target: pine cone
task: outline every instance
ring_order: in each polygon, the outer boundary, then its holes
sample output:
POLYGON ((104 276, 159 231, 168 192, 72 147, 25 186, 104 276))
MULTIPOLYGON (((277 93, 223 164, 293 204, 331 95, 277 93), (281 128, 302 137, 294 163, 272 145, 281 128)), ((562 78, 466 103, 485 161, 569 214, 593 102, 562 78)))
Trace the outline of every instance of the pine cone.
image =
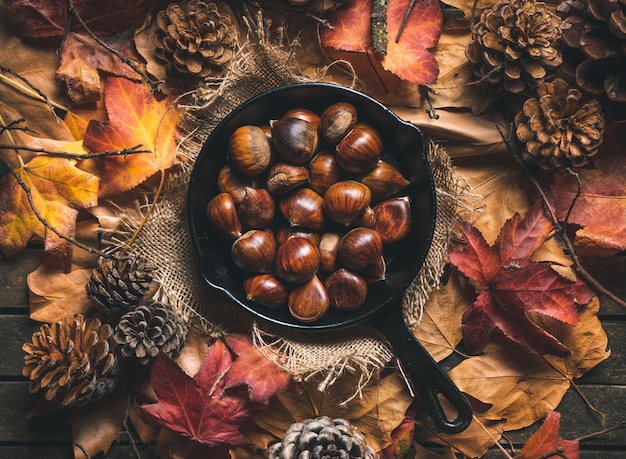
POLYGON ((571 48, 567 61, 575 61, 574 79, 579 87, 593 94, 599 95, 605 93, 611 101, 626 102, 626 0, 565 0, 558 5, 557 13, 563 20, 561 27, 564 43, 571 48))
POLYGON ((477 77, 485 80, 493 90, 504 89, 512 93, 523 93, 538 87, 555 68, 561 64, 562 58, 557 46, 561 34, 559 17, 549 11, 544 3, 540 3, 533 0, 500 0, 489 10, 482 13, 480 21, 475 25, 472 41, 466 47, 466 56, 474 65, 474 72, 477 77))
POLYGON ((165 10, 159 11, 156 22, 158 27, 152 38, 158 57, 166 63, 168 75, 172 76, 189 75, 200 78, 211 76, 220 76, 223 72, 225 64, 230 61, 233 55, 236 41, 236 33, 229 16, 220 14, 217 7, 214 3, 201 0, 191 0, 178 3, 170 3, 165 10))
POLYGON ((356 459, 374 459, 378 457, 374 450, 365 443, 365 439, 358 429, 346 420, 338 418, 332 419, 326 416, 322 416, 315 419, 308 419, 301 422, 292 424, 281 441, 270 446, 268 453, 268 459, 318 459, 333 458, 356 459))
POLYGON ((114 259, 99 257, 98 266, 92 273, 86 287, 88 297, 97 310, 106 314, 125 312, 137 306, 151 287, 153 270, 142 257, 130 259, 114 259))
POLYGON ((101 323, 97 318, 89 319, 77 314, 76 318, 51 324, 43 324, 39 331, 32 334, 32 343, 26 343, 21 347, 26 353, 22 375, 32 380, 28 390, 32 393, 42 391, 45 401, 65 407, 80 405, 99 400, 112 391, 118 382, 119 365, 109 341, 113 331, 110 325, 101 323))
POLYGON ((149 305, 142 305, 122 316, 115 329, 114 340, 121 346, 120 351, 123 357, 137 364, 145 365, 161 351, 172 358, 176 358, 182 350, 188 329, 183 319, 170 305, 152 301, 149 305))
POLYGON ((526 162, 539 165, 543 170, 557 170, 572 166, 576 167, 585 165, 597 151, 602 141, 605 123, 604 117, 599 102, 593 99, 583 103, 581 93, 578 89, 570 88, 564 80, 555 79, 552 83, 546 82, 538 90, 538 98, 527 99, 521 112, 515 117, 516 131, 517 138, 525 144, 522 156, 526 162))

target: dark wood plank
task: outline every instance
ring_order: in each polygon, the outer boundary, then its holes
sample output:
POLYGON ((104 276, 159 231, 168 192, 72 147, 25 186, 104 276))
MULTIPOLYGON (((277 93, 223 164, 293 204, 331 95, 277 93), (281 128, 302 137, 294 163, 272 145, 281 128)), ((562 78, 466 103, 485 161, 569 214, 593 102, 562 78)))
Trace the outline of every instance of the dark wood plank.
MULTIPOLYGON (((0 457, 5 458, 48 459, 70 459, 74 457, 71 442, 60 445, 56 444, 48 445, 32 445, 28 444, 20 445, 3 446, 0 443, 0 457)), ((114 444, 111 448, 106 456, 107 459, 132 459, 136 457, 134 452, 131 446, 127 444, 114 444)), ((147 459, 155 457, 154 446, 150 445, 146 446, 138 444, 137 448, 143 458, 147 459)), ((97 459, 103 457, 103 454, 91 459, 97 459)))
POLYGON ((34 270, 44 261, 47 256, 42 250, 36 249, 25 249, 10 258, 0 260, 0 313, 2 309, 11 308, 21 308, 28 312, 29 296, 26 281, 27 275, 34 270))
POLYGON ((31 342, 31 335, 39 329, 40 324, 22 315, 0 315, 0 337, 2 337, 2 344, 0 347, 0 377, 7 378, 21 376, 21 372, 23 363, 23 357, 25 354, 22 350, 22 345, 27 342, 31 342))
POLYGON ((592 384, 624 384, 626 380, 626 322, 616 321, 604 321, 603 327, 608 337, 608 347, 611 352, 610 357, 599 364, 576 382, 581 385, 592 384))

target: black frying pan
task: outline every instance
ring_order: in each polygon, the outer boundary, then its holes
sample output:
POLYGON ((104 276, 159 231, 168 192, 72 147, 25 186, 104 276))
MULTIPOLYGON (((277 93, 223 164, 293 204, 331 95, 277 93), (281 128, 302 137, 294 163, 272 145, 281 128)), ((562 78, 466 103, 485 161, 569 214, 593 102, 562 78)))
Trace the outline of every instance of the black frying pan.
POLYGON ((433 238, 436 210, 435 185, 425 154, 425 138, 418 128, 401 120, 391 111, 375 100, 359 92, 335 85, 320 83, 305 83, 281 87, 261 94, 238 107, 219 124, 204 144, 192 172, 189 187, 188 208, 191 236, 198 254, 200 275, 209 286, 219 291, 256 319, 288 330, 305 332, 328 331, 365 323, 378 329, 386 336, 437 427, 443 432, 456 433, 465 429, 471 421, 472 411, 467 401, 447 375, 408 330, 404 323, 401 304, 405 290, 421 269, 433 238), (348 312, 330 311, 314 323, 303 323, 292 317, 287 310, 274 310, 248 300, 243 290, 243 274, 232 262, 229 243, 212 229, 206 220, 205 209, 209 200, 218 193, 217 182, 218 171, 226 162, 226 147, 229 136, 238 127, 246 124, 267 125, 269 120, 279 118, 289 109, 297 107, 306 108, 319 113, 328 106, 339 101, 349 102, 357 108, 359 120, 375 127, 383 137, 384 149, 382 158, 396 167, 411 183, 406 191, 411 200, 412 224, 409 236, 393 246, 387 247, 384 254, 387 266, 386 280, 369 285, 366 303, 357 310, 348 312), (453 420, 445 413, 438 398, 438 394, 445 396, 458 412, 453 420))

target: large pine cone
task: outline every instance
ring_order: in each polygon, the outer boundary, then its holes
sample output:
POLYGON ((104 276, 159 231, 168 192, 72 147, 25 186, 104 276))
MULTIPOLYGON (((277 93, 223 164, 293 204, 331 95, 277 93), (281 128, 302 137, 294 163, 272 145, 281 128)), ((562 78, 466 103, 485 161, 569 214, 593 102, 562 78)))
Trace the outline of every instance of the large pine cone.
POLYGON ((201 0, 191 0, 178 3, 170 3, 165 10, 159 12, 156 19, 158 27, 152 38, 157 54, 167 65, 167 71, 170 76, 190 75, 195 77, 202 78, 209 76, 219 76, 223 73, 224 65, 232 59, 236 42, 236 33, 229 16, 220 14, 217 7, 214 3, 201 0))
POLYGON ((142 257, 132 258, 115 259, 100 257, 98 261, 98 266, 92 273, 86 287, 88 297, 96 309, 106 314, 125 312, 135 307, 143 300, 146 293, 150 290, 153 279, 153 270, 142 257))
POLYGON ((374 450, 366 444, 363 435, 348 421, 340 418, 332 419, 326 416, 322 416, 315 419, 308 419, 301 422, 292 424, 281 441, 270 446, 268 453, 268 459, 330 459, 334 458, 349 459, 374 459, 378 457, 374 450))
POLYGON ((152 302, 147 305, 142 305, 122 316, 115 329, 114 340, 121 346, 120 351, 123 357, 137 364, 145 365, 160 352, 163 352, 172 358, 176 358, 182 350, 188 329, 184 320, 170 305, 159 302, 152 302))
POLYGON ((567 60, 576 62, 574 74, 575 81, 579 87, 593 94, 600 94, 605 93, 611 101, 626 102, 626 0, 565 0, 558 5, 557 13, 563 20, 561 27, 563 31, 563 40, 566 45, 571 48, 567 60))
POLYGON ((552 83, 546 82, 538 90, 538 98, 527 99, 521 112, 515 117, 516 131, 517 138, 525 144, 522 156, 526 162, 539 165, 543 170, 558 170, 572 166, 576 167, 585 165, 598 150, 604 133, 605 121, 599 102, 593 99, 583 103, 581 93, 578 89, 570 88, 565 81, 557 78, 552 83))
POLYGON ((474 72, 477 77, 485 80, 490 87, 495 90, 504 89, 512 93, 524 93, 541 85, 549 74, 563 61, 557 45, 561 34, 559 17, 549 11, 544 3, 539 3, 532 0, 500 0, 489 10, 482 13, 480 21, 475 25, 472 41, 466 47, 466 56, 474 65, 474 72))
POLYGON ((100 322, 97 318, 85 318, 78 314, 75 318, 49 325, 45 324, 41 326, 39 331, 32 334, 32 343, 26 343, 21 347, 26 353, 22 374, 31 380, 29 390, 32 394, 41 390, 46 401, 66 407, 81 405, 101 399, 115 388, 118 379, 119 367, 114 350, 110 347, 109 339, 113 333, 111 326, 100 322))

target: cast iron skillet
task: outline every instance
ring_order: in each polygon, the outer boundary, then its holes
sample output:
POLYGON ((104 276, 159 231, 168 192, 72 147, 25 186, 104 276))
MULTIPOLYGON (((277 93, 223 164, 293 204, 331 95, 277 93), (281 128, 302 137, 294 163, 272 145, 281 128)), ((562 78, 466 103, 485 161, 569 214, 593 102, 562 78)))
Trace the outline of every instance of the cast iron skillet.
POLYGON ((281 87, 261 94, 238 107, 220 123, 202 147, 190 178, 188 202, 188 213, 191 236, 198 255, 200 275, 207 285, 219 291, 256 319, 285 329, 307 332, 336 330, 364 322, 380 330, 389 341, 437 427, 443 432, 454 433, 462 431, 469 425, 472 417, 471 407, 455 385, 404 325, 401 306, 403 293, 422 267, 433 237, 436 209, 434 181, 425 156, 425 138, 418 128, 401 120, 391 111, 375 100, 359 92, 335 85, 320 83, 306 83, 281 87), (302 323, 292 317, 287 310, 273 310, 248 300, 243 290, 243 273, 233 264, 230 254, 230 244, 214 231, 206 221, 205 210, 208 201, 219 192, 217 185, 217 172, 226 162, 226 144, 231 133, 238 127, 246 124, 266 125, 270 119, 277 119, 289 109, 297 107, 307 108, 319 113, 328 106, 339 101, 349 102, 356 107, 359 120, 377 128, 383 139, 384 147, 382 158, 398 168, 410 181, 407 193, 411 199, 412 223, 409 236, 394 246, 387 247, 384 254, 387 265, 386 280, 370 285, 365 304, 357 310, 349 312, 330 311, 315 323, 302 323), (438 399, 437 394, 445 396, 458 412, 453 420, 445 413, 438 399))

